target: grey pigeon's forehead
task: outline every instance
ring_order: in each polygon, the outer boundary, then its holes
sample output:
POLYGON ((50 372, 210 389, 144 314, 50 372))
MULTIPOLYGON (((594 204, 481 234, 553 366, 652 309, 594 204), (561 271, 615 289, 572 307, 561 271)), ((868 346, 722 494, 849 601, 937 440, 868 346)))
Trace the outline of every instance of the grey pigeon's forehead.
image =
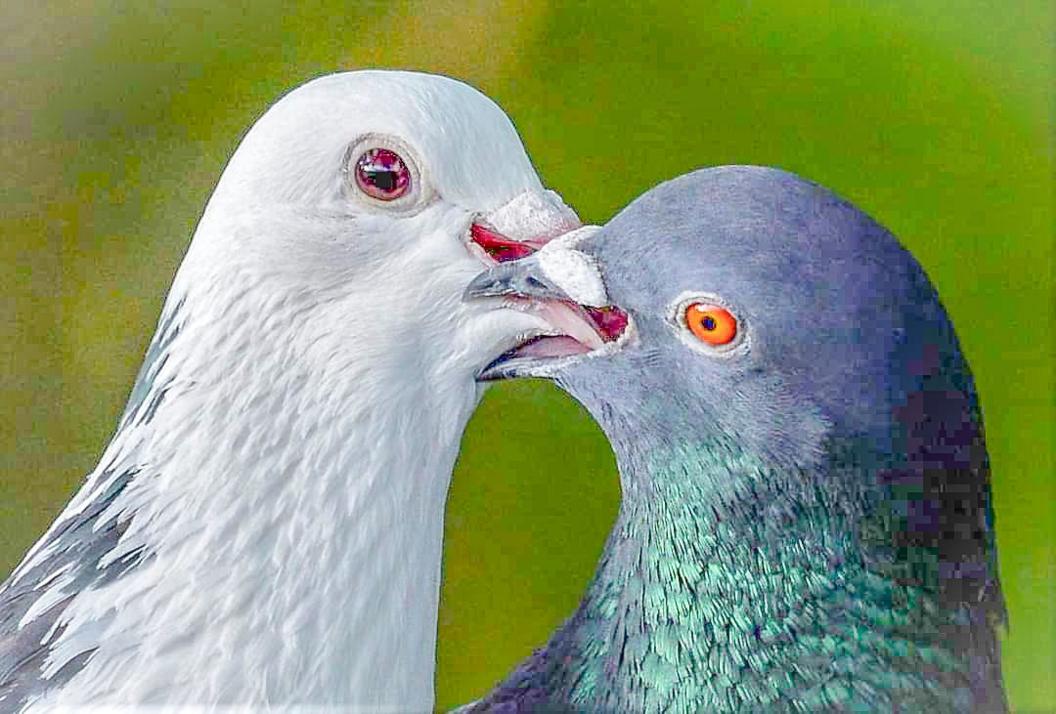
POLYGON ((698 171, 667 182, 640 197, 617 216, 595 237, 592 250, 606 270, 606 284, 619 302, 621 293, 628 302, 655 307, 686 289, 700 289, 752 303, 755 296, 761 305, 777 299, 799 296, 821 300, 827 293, 838 294, 843 308, 875 300, 881 292, 899 292, 920 282, 920 269, 893 236, 860 211, 828 190, 786 172, 762 167, 732 166, 698 171), (634 274, 634 279, 624 282, 621 277, 634 274))

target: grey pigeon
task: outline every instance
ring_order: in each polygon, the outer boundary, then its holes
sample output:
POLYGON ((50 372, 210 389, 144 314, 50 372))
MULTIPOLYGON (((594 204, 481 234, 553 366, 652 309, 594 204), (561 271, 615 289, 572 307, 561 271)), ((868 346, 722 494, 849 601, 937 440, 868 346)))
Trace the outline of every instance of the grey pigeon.
POLYGON ((997 632, 1006 617, 998 579, 987 453, 976 389, 949 319, 922 268, 886 229, 832 192, 788 173, 759 167, 724 167, 690 173, 647 192, 593 236, 496 268, 473 281, 468 298, 504 297, 509 308, 571 316, 594 327, 604 346, 593 349, 556 328, 502 355, 480 375, 483 380, 539 375, 553 380, 588 409, 612 443, 620 471, 623 502, 591 584, 575 612, 546 643, 468 712, 597 711, 621 712, 846 711, 968 712, 1005 710, 997 632), (594 264, 594 285, 584 278, 586 264, 594 264))

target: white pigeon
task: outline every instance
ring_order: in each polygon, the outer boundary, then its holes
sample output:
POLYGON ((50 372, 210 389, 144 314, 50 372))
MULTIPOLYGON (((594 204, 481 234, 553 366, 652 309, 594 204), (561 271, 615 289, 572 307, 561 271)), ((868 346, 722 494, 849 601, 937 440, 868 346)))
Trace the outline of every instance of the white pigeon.
MULTIPOLYGON (((431 710, 445 499, 462 431, 481 394, 473 376, 510 335, 510 316, 461 302, 461 293, 487 261, 518 256, 580 225, 574 213, 541 184, 507 115, 480 92, 449 78, 405 72, 358 71, 317 78, 280 99, 249 131, 225 170, 206 208, 171 290, 125 413, 97 468, 0 590, 0 711, 31 711, 83 705, 237 707, 310 706, 333 710, 431 710)), ((526 333, 539 326, 538 318, 521 314, 526 333)))

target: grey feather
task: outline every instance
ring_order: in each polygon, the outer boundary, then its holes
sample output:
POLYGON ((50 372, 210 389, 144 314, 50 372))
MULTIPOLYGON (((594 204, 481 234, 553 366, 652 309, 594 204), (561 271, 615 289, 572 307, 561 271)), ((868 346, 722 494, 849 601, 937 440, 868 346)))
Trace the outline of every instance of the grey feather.
MULTIPOLYGON (((85 666, 92 656, 91 650, 76 654, 51 676, 44 676, 43 668, 51 648, 63 633, 62 615, 70 601, 81 591, 111 584, 152 556, 141 546, 117 557, 103 561, 118 545, 134 513, 105 517, 108 508, 126 489, 141 470, 140 466, 110 464, 94 474, 97 482, 106 486, 77 513, 58 522, 36 547, 38 555, 27 570, 19 569, 0 586, 0 711, 17 711, 27 700, 67 681, 85 666), (53 605, 26 622, 21 622, 36 602, 49 591, 49 587, 60 572, 64 582, 61 594, 53 605)), ((162 317, 138 375, 118 429, 118 434, 148 423, 164 398, 168 386, 157 379, 167 358, 168 350, 179 333, 181 301, 177 301, 162 317)))

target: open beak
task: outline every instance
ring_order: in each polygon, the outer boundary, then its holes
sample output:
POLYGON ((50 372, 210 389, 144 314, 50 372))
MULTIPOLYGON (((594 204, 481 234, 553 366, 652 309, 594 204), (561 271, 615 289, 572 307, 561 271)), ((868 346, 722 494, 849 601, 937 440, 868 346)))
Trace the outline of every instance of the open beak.
POLYGON ((583 356, 614 348, 626 334, 629 323, 628 315, 618 307, 608 304, 600 274, 586 256, 571 248, 550 246, 527 258, 498 265, 474 278, 464 293, 464 299, 501 299, 504 307, 534 313, 551 328, 531 335, 515 335, 516 344, 487 365, 478 375, 478 381, 492 381, 521 377, 550 377, 556 368, 583 356))
POLYGON ((486 215, 478 216, 470 226, 468 239, 472 250, 487 264, 502 263, 522 259, 536 252, 553 239, 580 228, 582 224, 576 215, 555 192, 530 190, 521 193, 502 206, 486 215))

